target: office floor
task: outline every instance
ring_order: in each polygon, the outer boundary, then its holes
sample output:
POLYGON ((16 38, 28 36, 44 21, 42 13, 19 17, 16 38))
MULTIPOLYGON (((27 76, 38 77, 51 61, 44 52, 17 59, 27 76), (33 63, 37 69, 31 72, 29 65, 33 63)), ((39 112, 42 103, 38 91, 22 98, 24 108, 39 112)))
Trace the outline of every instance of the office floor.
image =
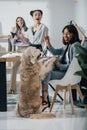
MULTIPOLYGON (((15 113, 15 104, 10 104, 9 103, 7 112, 0 112, 0 130, 59 130, 57 129, 62 130, 87 130, 87 109, 83 108, 79 108, 75 106, 74 105, 75 113, 76 114, 72 115, 71 107, 69 103, 67 103, 66 108, 66 110, 63 109, 63 104, 58 102, 56 102, 53 108, 52 113, 56 115, 56 117, 52 119, 31 119, 27 118, 17 117, 15 113)), ((43 112, 45 113, 49 113, 49 108, 48 108, 43 112)))

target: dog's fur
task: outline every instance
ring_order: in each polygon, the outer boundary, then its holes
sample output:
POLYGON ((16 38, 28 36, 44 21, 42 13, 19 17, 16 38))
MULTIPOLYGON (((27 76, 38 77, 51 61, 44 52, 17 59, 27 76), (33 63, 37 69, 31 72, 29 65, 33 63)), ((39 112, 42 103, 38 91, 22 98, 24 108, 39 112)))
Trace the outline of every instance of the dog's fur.
MULTIPOLYGON (((40 98, 40 92, 41 84, 41 80, 43 80, 48 72, 51 71, 53 63, 56 59, 55 57, 53 58, 43 58, 39 60, 37 59, 40 54, 40 50, 35 48, 36 47, 28 47, 23 54, 21 59, 20 72, 20 85, 19 100, 17 104, 16 111, 17 115, 24 117, 32 117, 31 114, 37 114, 41 113, 41 110, 40 105, 41 107, 40 98)), ((44 116, 41 116, 42 117, 44 118, 44 116)), ((40 115, 39 117, 40 119, 40 115)))

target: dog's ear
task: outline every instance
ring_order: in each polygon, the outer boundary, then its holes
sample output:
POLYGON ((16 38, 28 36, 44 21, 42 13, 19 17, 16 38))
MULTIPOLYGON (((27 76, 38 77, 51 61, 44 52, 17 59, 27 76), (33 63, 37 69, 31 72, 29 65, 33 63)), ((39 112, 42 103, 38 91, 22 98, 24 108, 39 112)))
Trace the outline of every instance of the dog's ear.
POLYGON ((30 63, 35 64, 36 60, 33 56, 31 59, 30 57, 30 63))

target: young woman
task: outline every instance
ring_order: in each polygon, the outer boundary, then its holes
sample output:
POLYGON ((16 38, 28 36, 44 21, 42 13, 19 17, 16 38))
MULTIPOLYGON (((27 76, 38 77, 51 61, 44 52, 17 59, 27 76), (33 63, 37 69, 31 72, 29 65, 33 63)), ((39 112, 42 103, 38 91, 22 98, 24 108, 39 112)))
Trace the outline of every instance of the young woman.
POLYGON ((54 64, 54 69, 50 72, 42 83, 42 105, 46 105, 46 107, 49 106, 48 95, 48 84, 50 80, 59 79, 63 78, 63 77, 65 74, 74 56, 76 56, 77 52, 78 53, 75 47, 76 44, 80 44, 80 40, 79 38, 77 28, 76 30, 75 26, 71 25, 66 25, 68 26, 65 26, 62 32, 63 34, 63 45, 64 43, 63 47, 62 47, 58 49, 54 49, 51 44, 49 38, 50 37, 46 37, 45 41, 47 44, 49 51, 50 51, 54 54, 52 55, 59 55, 59 59, 56 60, 54 64))
POLYGON ((27 32, 28 28, 26 25, 25 20, 21 17, 17 17, 16 20, 16 26, 12 28, 11 33, 11 37, 12 38, 8 39, 9 43, 8 51, 12 51, 12 46, 14 50, 15 46, 18 46, 16 45, 21 46, 22 44, 26 44, 27 42, 27 45, 29 41, 28 38, 29 37, 27 32))
POLYGON ((41 45, 42 46, 42 50, 45 50, 46 49, 46 45, 44 41, 44 37, 48 35, 48 30, 47 26, 42 23, 41 22, 43 14, 42 10, 41 10, 37 9, 39 10, 34 10, 30 11, 30 15, 31 15, 34 22, 33 26, 29 27, 28 31, 29 37, 29 42, 33 45, 41 45))
MULTIPOLYGON (((16 51, 21 51, 22 53, 25 48, 29 46, 29 41, 28 36, 29 38, 27 31, 28 29, 26 25, 25 20, 21 17, 17 17, 16 20, 16 27, 13 28, 11 34, 12 32, 12 37, 13 38, 9 39, 10 43, 9 46, 10 44, 9 49, 10 52, 12 48, 12 46, 18 45, 16 46, 18 46, 18 50, 16 51)), ((16 76, 17 70, 20 64, 20 62, 15 62, 12 69, 11 80, 11 87, 8 93, 11 94, 11 93, 15 93, 16 91, 16 76)))

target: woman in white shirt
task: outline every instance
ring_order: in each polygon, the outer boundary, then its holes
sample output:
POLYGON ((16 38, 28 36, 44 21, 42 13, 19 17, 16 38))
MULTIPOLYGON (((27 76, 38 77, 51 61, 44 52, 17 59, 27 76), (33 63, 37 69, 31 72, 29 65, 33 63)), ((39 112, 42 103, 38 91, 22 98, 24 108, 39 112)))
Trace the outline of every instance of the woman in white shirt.
POLYGON ((46 50, 46 45, 44 41, 44 39, 47 35, 48 37, 48 30, 47 26, 42 23, 41 22, 43 14, 42 10, 36 9, 38 10, 34 10, 30 11, 30 15, 31 15, 34 22, 34 26, 33 24, 30 28, 29 26, 28 32, 29 36, 29 41, 31 45, 41 45, 44 52, 45 48, 46 50))

